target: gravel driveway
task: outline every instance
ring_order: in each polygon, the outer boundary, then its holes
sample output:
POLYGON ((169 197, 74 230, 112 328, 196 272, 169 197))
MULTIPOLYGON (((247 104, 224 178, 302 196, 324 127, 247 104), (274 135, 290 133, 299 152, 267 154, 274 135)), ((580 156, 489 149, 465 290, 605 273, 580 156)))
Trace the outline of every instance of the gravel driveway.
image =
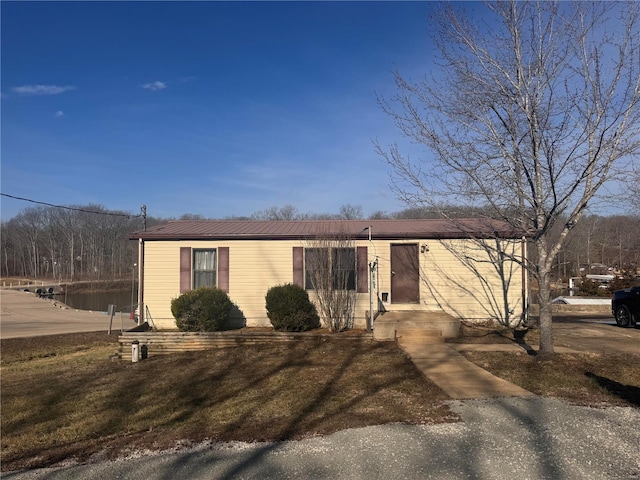
POLYGON ((462 423, 426 426, 389 425, 347 430, 298 442, 206 444, 148 456, 137 455, 127 459, 54 469, 34 470, 21 473, 4 473, 3 479, 85 479, 102 478, 125 479, 276 479, 299 478, 388 479, 552 479, 640 479, 640 409, 612 407, 599 409, 572 406, 561 400, 530 397, 456 401, 448 403, 463 419, 462 423))

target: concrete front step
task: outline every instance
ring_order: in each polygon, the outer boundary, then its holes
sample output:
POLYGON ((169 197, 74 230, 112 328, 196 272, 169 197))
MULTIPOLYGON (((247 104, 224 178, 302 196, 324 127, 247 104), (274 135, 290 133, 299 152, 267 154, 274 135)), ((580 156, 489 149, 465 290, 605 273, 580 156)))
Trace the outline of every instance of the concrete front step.
POLYGON ((396 329, 395 333, 396 335, 396 339, 399 343, 404 345, 414 343, 444 343, 441 330, 432 328, 404 328, 402 329, 396 329))
POLYGON ((374 339, 381 340, 396 340, 396 331, 403 330, 438 330, 441 334, 442 338, 452 338, 458 335, 460 324, 459 320, 442 311, 392 311, 379 315, 374 322, 374 339))

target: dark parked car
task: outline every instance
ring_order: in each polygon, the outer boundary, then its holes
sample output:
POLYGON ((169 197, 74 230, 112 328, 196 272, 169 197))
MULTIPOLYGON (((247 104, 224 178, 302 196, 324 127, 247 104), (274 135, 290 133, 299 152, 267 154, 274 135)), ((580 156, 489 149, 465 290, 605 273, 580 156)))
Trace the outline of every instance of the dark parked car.
POLYGON ((615 291, 612 300, 612 312, 618 325, 622 327, 627 327, 635 325, 640 318, 640 286, 637 286, 629 288, 615 291))

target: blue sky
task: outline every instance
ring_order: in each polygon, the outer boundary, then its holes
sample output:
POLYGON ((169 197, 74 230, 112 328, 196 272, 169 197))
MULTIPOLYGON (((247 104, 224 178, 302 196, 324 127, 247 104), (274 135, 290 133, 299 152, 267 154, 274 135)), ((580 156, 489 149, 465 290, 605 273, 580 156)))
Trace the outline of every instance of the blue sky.
MULTIPOLYGON (((191 212, 213 218, 249 214, 272 206, 295 205, 301 213, 337 213, 341 204, 361 205, 366 215, 378 210, 393 212, 405 208, 389 190, 389 169, 373 151, 373 138, 387 144, 400 138, 393 123, 377 106, 375 92, 389 96, 394 90, 392 68, 410 76, 426 73, 433 58, 428 36, 429 3, 417 2, 228 3, 224 2, 1 2, 2 193, 63 205, 86 205, 92 203, 136 213, 144 203, 150 216, 175 217, 191 212)), ((31 204, 2 197, 2 219, 7 220, 31 204)))

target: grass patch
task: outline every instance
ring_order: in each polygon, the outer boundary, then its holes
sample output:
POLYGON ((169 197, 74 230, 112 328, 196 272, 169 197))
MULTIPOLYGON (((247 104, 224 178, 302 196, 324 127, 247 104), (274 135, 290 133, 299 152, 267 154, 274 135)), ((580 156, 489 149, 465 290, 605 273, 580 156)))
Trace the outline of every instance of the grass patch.
POLYGON ((87 333, 63 334, 1 340, 0 359, 0 365, 5 366, 15 363, 20 363, 31 360, 52 357, 91 350, 97 347, 110 347, 113 354, 118 348, 118 334, 114 333, 110 336, 103 332, 89 332, 87 333))
MULTIPOLYGON (((421 374, 393 342, 345 341, 311 339, 266 345, 256 345, 153 357, 138 363, 108 360, 117 348, 117 336, 98 332, 1 340, 1 461, 3 471, 56 465, 70 459, 85 461, 95 454, 109 458, 140 450, 159 450, 190 442, 239 440, 244 441, 295 439, 335 432, 342 429, 397 422, 417 424, 458 421, 444 402, 448 397, 421 374)), ((492 373, 541 396, 559 397, 581 405, 640 406, 640 355, 556 354, 552 361, 539 361, 525 353, 469 352, 464 356, 492 373)), ((459 341, 466 343, 512 343, 507 331, 474 328, 465 330, 459 341)))
POLYGON ((593 406, 611 405, 640 407, 640 369, 636 367, 640 362, 640 355, 606 354, 555 354, 552 361, 537 361, 535 357, 523 353, 489 352, 464 352, 465 357, 493 374, 522 387, 538 395, 563 398, 575 404, 593 406))
MULTIPOLYGON (((505 326, 499 325, 486 326, 486 325, 461 322, 459 336, 445 339, 446 343, 484 344, 510 344, 517 343, 515 339, 513 330, 505 326)), ((539 330, 535 329, 529 329, 524 338, 527 343, 538 343, 539 339, 539 330)))
POLYGON ((170 448, 180 441, 225 440, 248 441, 294 439, 330 433, 341 429, 394 422, 415 423, 451 422, 458 419, 443 403, 448 398, 437 386, 426 380, 394 343, 378 343, 366 339, 350 341, 308 341, 239 347, 152 357, 136 364, 107 359, 117 348, 117 336, 98 333, 2 340, 2 422, 2 471, 50 466, 71 458, 83 461, 96 454, 112 457, 134 450, 170 448))

